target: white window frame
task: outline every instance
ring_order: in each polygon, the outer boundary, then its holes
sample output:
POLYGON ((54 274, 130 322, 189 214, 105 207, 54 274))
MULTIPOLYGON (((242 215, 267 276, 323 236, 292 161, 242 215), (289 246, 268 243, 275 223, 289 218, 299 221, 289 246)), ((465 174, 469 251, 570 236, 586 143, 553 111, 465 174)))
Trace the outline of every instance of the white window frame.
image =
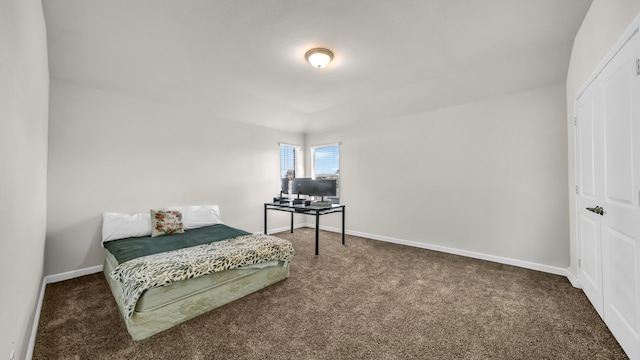
POLYGON ((282 148, 285 147, 293 148, 295 153, 295 163, 294 165, 295 177, 304 177, 304 173, 302 147, 299 145, 290 144, 286 143, 278 143, 279 151, 279 171, 280 181, 282 178, 282 148))
MULTIPOLYGON (((316 149, 320 148, 338 146, 338 170, 340 171, 341 165, 340 155, 341 151, 341 143, 337 142, 338 143, 331 143, 313 146, 310 147, 310 170, 312 179, 316 179, 315 160, 315 153, 316 149)), ((341 182, 340 179, 341 174, 339 171, 338 176, 338 189, 337 196, 334 198, 340 199, 342 191, 340 185, 341 182)))

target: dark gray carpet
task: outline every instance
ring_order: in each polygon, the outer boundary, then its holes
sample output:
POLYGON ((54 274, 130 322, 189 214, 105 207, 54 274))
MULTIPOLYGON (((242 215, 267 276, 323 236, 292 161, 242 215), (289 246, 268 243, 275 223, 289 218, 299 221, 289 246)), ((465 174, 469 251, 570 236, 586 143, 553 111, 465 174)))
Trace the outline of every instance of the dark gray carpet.
POLYGON ((623 359, 627 357, 581 291, 572 287, 566 278, 514 267, 431 251, 349 236, 345 247, 340 245, 340 234, 321 232, 320 256, 314 256, 314 229, 297 229, 293 235, 287 232, 278 235, 292 240, 296 251, 290 278, 147 339, 137 342, 130 339, 102 273, 47 285, 34 351, 34 359, 623 359))

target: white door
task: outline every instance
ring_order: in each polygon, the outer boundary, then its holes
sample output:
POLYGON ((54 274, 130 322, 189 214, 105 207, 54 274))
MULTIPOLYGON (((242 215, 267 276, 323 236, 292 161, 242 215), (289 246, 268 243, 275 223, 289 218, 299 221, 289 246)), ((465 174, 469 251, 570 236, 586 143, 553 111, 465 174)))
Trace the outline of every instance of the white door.
POLYGON ((594 209, 599 203, 599 191, 602 181, 602 138, 597 136, 602 133, 601 111, 601 94, 599 82, 594 81, 583 93, 576 102, 576 115, 577 119, 576 132, 577 196, 577 233, 579 254, 578 259, 578 277, 584 292, 599 314, 603 319, 603 298, 602 279, 601 216, 592 211, 587 210, 587 208, 594 209))
POLYGON ((599 204, 605 213, 601 216, 601 228, 603 303, 604 320, 623 348, 632 359, 640 359, 640 76, 638 75, 637 62, 640 57, 640 36, 636 33, 626 45, 620 50, 603 70, 598 79, 601 85, 602 95, 603 148, 602 159, 604 166, 603 178, 599 204))

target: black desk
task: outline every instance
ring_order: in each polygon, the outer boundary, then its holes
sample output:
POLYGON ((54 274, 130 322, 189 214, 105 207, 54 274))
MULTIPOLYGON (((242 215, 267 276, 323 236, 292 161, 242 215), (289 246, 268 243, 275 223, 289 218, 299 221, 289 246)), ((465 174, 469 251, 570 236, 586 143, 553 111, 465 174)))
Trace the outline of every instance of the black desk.
POLYGON ((316 244, 315 251, 315 255, 318 255, 319 241, 319 216, 338 212, 342 214, 342 244, 345 245, 345 205, 334 204, 324 207, 317 207, 313 205, 308 206, 302 205, 293 205, 293 202, 279 203, 271 202, 273 203, 264 203, 264 233, 267 234, 267 211, 270 210, 282 211, 291 213, 291 233, 293 233, 293 227, 294 223, 293 218, 294 213, 310 215, 314 215, 316 219, 315 238, 316 244))

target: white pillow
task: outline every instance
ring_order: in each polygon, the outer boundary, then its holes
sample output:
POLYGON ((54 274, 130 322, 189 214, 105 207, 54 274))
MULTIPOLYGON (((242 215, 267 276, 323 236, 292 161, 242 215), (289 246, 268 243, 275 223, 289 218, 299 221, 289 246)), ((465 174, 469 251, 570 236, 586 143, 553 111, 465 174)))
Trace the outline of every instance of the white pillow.
POLYGON ((111 213, 103 213, 102 243, 109 241, 125 238, 147 236, 151 235, 151 222, 150 213, 139 213, 131 215, 127 214, 111 213))
POLYGON ((220 211, 218 205, 207 205, 199 206, 195 205, 193 206, 183 206, 169 207, 168 210, 179 210, 182 214, 182 219, 185 230, 198 228, 200 227, 217 224, 224 224, 220 217, 220 211))

